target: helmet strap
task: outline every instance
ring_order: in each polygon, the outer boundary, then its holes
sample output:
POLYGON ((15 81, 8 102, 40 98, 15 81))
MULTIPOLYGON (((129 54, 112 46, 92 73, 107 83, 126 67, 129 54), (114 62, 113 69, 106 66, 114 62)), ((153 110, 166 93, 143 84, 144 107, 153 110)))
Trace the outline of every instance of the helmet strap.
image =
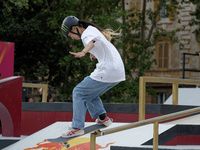
POLYGON ((78 29, 79 28, 75 28, 77 29, 77 34, 80 38, 81 37, 80 33, 78 29))
POLYGON ((79 36, 80 37, 81 37, 80 33, 78 29, 79 28, 75 28, 77 29, 77 33, 70 31, 70 32, 79 36))

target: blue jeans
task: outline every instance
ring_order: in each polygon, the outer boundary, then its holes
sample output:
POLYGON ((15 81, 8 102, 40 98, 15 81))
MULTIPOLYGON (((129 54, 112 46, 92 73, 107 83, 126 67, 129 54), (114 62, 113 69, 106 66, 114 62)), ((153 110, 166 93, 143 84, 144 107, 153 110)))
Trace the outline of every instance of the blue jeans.
POLYGON ((93 119, 97 118, 100 115, 106 112, 104 108, 103 104, 100 98, 100 96, 110 89, 111 88, 118 84, 120 82, 110 83, 101 82, 91 79, 93 78, 87 77, 84 80, 76 86, 73 91, 73 114, 72 127, 75 128, 79 128, 83 129, 85 124, 85 117, 87 110, 88 110, 92 118, 93 119))

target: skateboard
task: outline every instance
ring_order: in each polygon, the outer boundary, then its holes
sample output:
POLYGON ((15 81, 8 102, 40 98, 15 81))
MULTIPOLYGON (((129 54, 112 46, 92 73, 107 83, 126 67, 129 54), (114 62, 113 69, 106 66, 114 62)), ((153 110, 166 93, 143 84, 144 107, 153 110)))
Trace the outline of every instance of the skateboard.
MULTIPOLYGON (((100 133, 103 135, 105 135, 105 133, 99 130, 104 128, 108 127, 102 124, 100 126, 99 124, 95 124, 84 128, 83 131, 84 129, 84 133, 83 135, 73 136, 75 137, 64 138, 61 136, 57 138, 51 139, 47 139, 48 142, 57 143, 62 144, 60 145, 65 145, 66 148, 69 148, 70 146, 68 143, 69 140, 76 138, 80 136, 82 136, 89 133, 93 132, 100 133)), ((113 123, 113 119, 109 119, 112 121, 113 123)))

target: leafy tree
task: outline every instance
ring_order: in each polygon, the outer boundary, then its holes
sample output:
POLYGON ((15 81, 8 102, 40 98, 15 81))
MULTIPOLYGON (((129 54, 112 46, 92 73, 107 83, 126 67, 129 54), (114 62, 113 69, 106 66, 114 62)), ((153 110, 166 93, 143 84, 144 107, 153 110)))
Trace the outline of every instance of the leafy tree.
MULTIPOLYGON (((98 1, 82 0, 78 2, 80 3, 76 3, 77 8, 76 14, 70 14, 76 16, 81 20, 89 20, 101 27, 104 28, 110 28, 115 30, 115 29, 119 28, 120 24, 120 23, 116 21, 119 17, 118 13, 120 9, 118 5, 119 0, 115 0, 105 1, 107 0, 98 1), (94 7, 95 5, 95 9, 90 9, 94 7)), ((75 85, 79 83, 83 78, 84 77, 88 75, 94 70, 97 61, 91 62, 88 55, 85 57, 80 59, 74 58, 70 55, 67 55, 62 58, 61 58, 59 63, 62 67, 66 66, 66 75, 64 85, 65 85, 63 89, 65 91, 66 95, 69 95, 69 91, 71 92, 75 85)), ((67 39, 67 41, 70 46, 70 50, 75 51, 81 51, 83 48, 82 43, 79 42, 81 41, 74 41, 70 39, 67 39)), ((67 16, 69 15, 64 15, 67 16)))
POLYGON ((27 0, 19 1, 15 1, 9 0, 11 1, 3 1, 1 7, 1 14, 0 19, 1 17, 2 22, 0 26, 0 40, 4 41, 8 41, 15 42, 15 72, 20 72, 22 76, 24 76, 26 80, 38 80, 38 75, 42 80, 46 77, 48 77, 48 80, 57 79, 54 75, 61 77, 61 75, 57 69, 55 69, 59 67, 57 63, 60 57, 64 54, 62 42, 60 35, 58 34, 58 30, 56 31, 50 27, 49 21, 47 20, 50 14, 47 10, 43 1, 25 1, 27 0), (58 47, 61 49, 58 52, 58 47))
POLYGON ((66 16, 73 15, 85 20, 91 20, 103 28, 114 28, 118 27, 116 20, 119 16, 115 15, 118 9, 118 1, 114 0, 93 1, 85 0, 59 0, 61 1, 53 0, 21 0, 17 1, 9 0, 7 1, 0 1, 1 14, 0 18, 2 21, 0 25, 0 41, 8 41, 15 42, 15 72, 20 72, 22 76, 24 76, 25 80, 38 80, 47 81, 48 84, 56 88, 60 88, 65 95, 65 96, 70 98, 73 87, 82 80, 84 76, 88 75, 94 68, 95 63, 90 62, 89 57, 86 57, 82 59, 76 59, 72 56, 68 54, 68 51, 80 51, 83 47, 81 41, 74 41, 70 39, 65 39, 63 35, 61 35, 60 28, 62 21, 66 16))
MULTIPOLYGON (((148 2, 152 2, 157 3, 157 10, 155 11, 151 9, 146 8, 147 4, 147 0, 143 0, 142 12, 135 7, 129 10, 124 13, 126 20, 124 26, 125 33, 121 46, 125 48, 124 51, 124 58, 126 65, 126 69, 127 81, 122 83, 119 90, 124 92, 119 95, 115 95, 121 98, 116 99, 120 102, 137 102, 139 95, 139 77, 143 76, 145 71, 149 71, 153 63, 157 61, 152 59, 155 49, 155 43, 156 39, 166 39, 171 40, 175 43, 179 41, 178 37, 176 35, 177 31, 178 32, 184 29, 180 28, 173 29, 170 33, 165 29, 161 27, 157 27, 157 22, 164 17, 174 16, 181 8, 180 4, 175 0, 168 4, 166 0, 148 0, 148 2), (160 12, 163 7, 169 12, 166 16, 160 16, 160 12), (124 97, 121 96, 123 93, 124 97)), ((156 92, 151 89, 147 89, 148 94, 152 94, 156 92)))
MULTIPOLYGON (((103 28, 110 28, 116 31, 120 26, 123 31, 123 36, 120 38, 112 41, 117 47, 122 55, 125 65, 127 80, 121 83, 111 90, 112 102, 136 102, 138 98, 139 88, 139 77, 143 75, 145 70, 149 70, 151 66, 156 61, 151 59, 154 51, 154 38, 158 37, 166 30, 156 27, 157 17, 159 14, 161 6, 166 6, 166 8, 175 12, 174 10, 179 9, 176 1, 166 5, 165 0, 161 0, 158 8, 156 12, 152 10, 146 10, 146 0, 143 1, 143 11, 141 12, 135 8, 125 11, 121 5, 123 1, 119 0, 63 0, 20 0, 16 1, 12 0, 7 1, 0 1, 0 18, 1 22, 0 27, 0 40, 15 42, 15 72, 20 72, 23 77, 24 75, 25 80, 40 80, 45 81, 50 85, 61 90, 64 98, 71 98, 72 89, 87 75, 95 68, 95 62, 91 62, 89 56, 80 59, 76 59, 67 52, 70 51, 79 51, 83 49, 81 41, 75 41, 70 39, 66 39, 61 35, 60 28, 63 19, 67 16, 72 15, 76 16, 80 19, 92 21, 103 28), (123 18, 122 24, 118 19, 123 18)), ((170 34, 165 37, 177 41, 175 33, 179 30, 175 30, 170 34)), ((106 99, 104 95, 103 99, 106 99)))

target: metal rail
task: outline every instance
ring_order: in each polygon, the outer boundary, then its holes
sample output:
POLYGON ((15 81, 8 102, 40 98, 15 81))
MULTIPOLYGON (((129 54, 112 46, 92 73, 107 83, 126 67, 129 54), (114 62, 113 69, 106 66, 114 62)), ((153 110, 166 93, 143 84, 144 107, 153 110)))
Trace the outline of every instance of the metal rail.
MULTIPOLYGON (((140 77, 139 92, 139 121, 134 123, 130 123, 130 124, 102 131, 103 135, 104 135, 110 134, 126 130, 133 128, 138 127, 149 124, 154 124, 153 139, 153 150, 158 150, 158 134, 159 122, 165 121, 168 120, 193 114, 198 113, 200 112, 200 107, 195 108, 170 114, 145 120, 145 104, 146 88, 146 84, 147 82, 154 83, 171 83, 172 85, 172 95, 173 93, 172 100, 172 104, 177 105, 178 105, 178 90, 179 84, 185 84, 200 85, 200 81, 196 80, 175 79, 170 78, 166 78, 146 77, 140 77)), ((102 136, 102 134, 100 133, 91 133, 90 136, 90 150, 96 150, 96 137, 101 136, 102 136)))
MULTIPOLYGON (((150 124, 154 124, 153 139, 153 150, 158 150, 158 136, 159 122, 160 122, 177 118, 190 115, 192 114, 199 113, 200 111, 200 107, 196 107, 198 108, 195 108, 170 114, 157 117, 140 121, 134 123, 130 123, 130 124, 117 127, 102 131, 103 135, 106 135, 122 131, 138 127, 150 124)), ((96 137, 102 136, 102 134, 100 133, 91 133, 90 138, 90 150, 96 150, 95 145, 96 147, 96 137)))

